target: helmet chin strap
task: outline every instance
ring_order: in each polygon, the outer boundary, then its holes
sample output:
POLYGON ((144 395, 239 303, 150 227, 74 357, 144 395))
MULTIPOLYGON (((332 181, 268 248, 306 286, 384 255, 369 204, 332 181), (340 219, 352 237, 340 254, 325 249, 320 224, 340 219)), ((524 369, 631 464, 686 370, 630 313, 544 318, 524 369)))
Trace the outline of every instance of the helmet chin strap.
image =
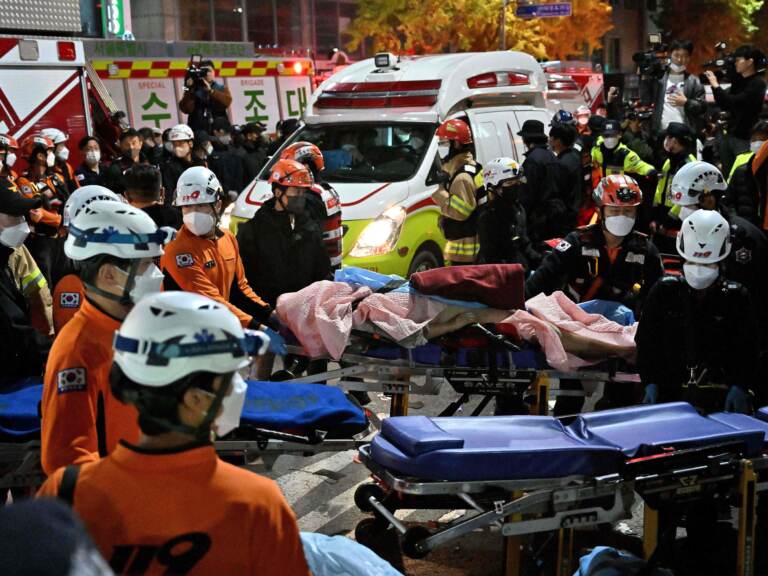
POLYGON ((90 291, 103 297, 119 303, 125 306, 129 306, 133 303, 130 297, 130 293, 133 289, 135 285, 135 279, 139 264, 139 260, 131 260, 130 269, 127 271, 128 279, 123 289, 123 294, 119 296, 101 289, 92 284, 84 282, 84 286, 90 291))

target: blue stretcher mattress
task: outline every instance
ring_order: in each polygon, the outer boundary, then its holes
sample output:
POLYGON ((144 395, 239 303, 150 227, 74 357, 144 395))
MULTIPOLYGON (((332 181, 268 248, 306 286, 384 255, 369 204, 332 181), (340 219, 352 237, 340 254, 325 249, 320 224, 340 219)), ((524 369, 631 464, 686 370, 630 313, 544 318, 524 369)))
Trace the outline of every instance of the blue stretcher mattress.
POLYGON ((398 417, 384 420, 381 432, 372 442, 370 452, 372 460, 390 470, 409 477, 428 480, 463 481, 482 481, 562 478, 571 475, 594 476, 618 472, 627 458, 656 454, 667 448, 691 448, 736 441, 744 444, 749 457, 762 452, 768 432, 768 422, 737 414, 717 414, 704 418, 685 402, 612 410, 582 415, 568 428, 552 417, 525 416, 458 418, 398 417))
MULTIPOLYGON (((356 433, 366 428, 367 420, 363 410, 348 400, 340 389, 329 386, 272 382, 249 381, 245 405, 241 420, 241 427, 246 426, 275 430, 301 431, 306 430, 342 430, 348 433, 356 433)), ((36 437, 40 430, 38 407, 42 394, 42 385, 38 380, 28 379, 5 387, 0 396, 0 440, 19 441, 36 437)))

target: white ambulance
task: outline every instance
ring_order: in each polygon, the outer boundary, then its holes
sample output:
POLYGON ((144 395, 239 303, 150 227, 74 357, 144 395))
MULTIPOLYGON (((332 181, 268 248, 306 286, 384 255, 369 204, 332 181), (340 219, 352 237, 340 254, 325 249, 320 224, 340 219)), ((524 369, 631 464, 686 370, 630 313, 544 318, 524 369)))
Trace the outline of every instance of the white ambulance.
MULTIPOLYGON (((444 238, 438 226, 439 210, 430 197, 437 187, 435 177, 440 169, 435 130, 444 119, 461 118, 468 122, 473 132, 477 160, 483 165, 495 157, 508 156, 523 162, 524 146, 518 133, 525 120, 536 119, 548 126, 551 114, 546 105, 547 81, 540 65, 529 55, 517 52, 489 52, 400 57, 385 53, 347 67, 324 82, 313 95, 303 117, 304 125, 286 142, 311 141, 323 151, 325 162, 325 179, 335 187, 341 196, 344 226, 344 263, 386 273, 404 275, 442 265, 444 238)), ((251 218, 272 192, 267 181, 271 165, 279 158, 280 150, 239 197, 232 213, 232 225, 251 218)))

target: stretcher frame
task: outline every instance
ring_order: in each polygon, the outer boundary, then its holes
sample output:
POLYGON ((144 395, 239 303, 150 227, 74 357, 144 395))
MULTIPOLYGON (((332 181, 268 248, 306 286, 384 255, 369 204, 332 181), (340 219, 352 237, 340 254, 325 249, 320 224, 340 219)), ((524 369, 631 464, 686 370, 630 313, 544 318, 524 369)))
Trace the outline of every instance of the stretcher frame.
POLYGON ((659 546, 658 511, 667 505, 684 506, 717 496, 726 498, 738 511, 737 576, 753 576, 754 570, 756 512, 758 495, 768 489, 768 453, 755 458, 744 458, 744 446, 737 441, 695 448, 687 448, 659 456, 629 460, 618 473, 592 478, 573 476, 563 478, 498 481, 431 481, 397 475, 372 460, 369 447, 360 448, 359 459, 371 472, 376 484, 362 485, 355 494, 355 502, 362 511, 374 513, 375 520, 401 533, 404 554, 414 558, 422 558, 435 548, 479 528, 494 525, 500 526, 506 545, 506 576, 517 576, 521 568, 519 560, 519 538, 524 535, 554 531, 558 532, 557 576, 573 574, 573 529, 614 522, 630 517, 635 493, 645 502, 643 546, 646 559, 651 559, 659 546), (474 515, 453 520, 434 533, 419 526, 408 528, 394 516, 399 509, 433 509, 466 510, 474 515))

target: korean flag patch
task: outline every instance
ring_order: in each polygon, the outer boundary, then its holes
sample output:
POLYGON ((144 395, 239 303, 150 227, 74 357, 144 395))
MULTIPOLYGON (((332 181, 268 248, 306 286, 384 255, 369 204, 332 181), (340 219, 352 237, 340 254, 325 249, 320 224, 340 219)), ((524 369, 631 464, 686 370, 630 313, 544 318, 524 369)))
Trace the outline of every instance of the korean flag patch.
POLYGON ((561 240, 556 246, 555 248, 557 251, 564 252, 571 248, 571 244, 565 240, 561 240))
POLYGON ((76 309, 80 307, 80 294, 77 292, 62 292, 60 295, 60 307, 63 309, 76 309))
POLYGON ((59 371, 57 375, 57 382, 58 392, 61 394, 71 392, 86 390, 87 381, 86 380, 86 368, 72 368, 59 371))
POLYGON ((176 261, 177 267, 182 268, 191 267, 194 263, 194 259, 191 253, 184 253, 176 255, 176 261))

